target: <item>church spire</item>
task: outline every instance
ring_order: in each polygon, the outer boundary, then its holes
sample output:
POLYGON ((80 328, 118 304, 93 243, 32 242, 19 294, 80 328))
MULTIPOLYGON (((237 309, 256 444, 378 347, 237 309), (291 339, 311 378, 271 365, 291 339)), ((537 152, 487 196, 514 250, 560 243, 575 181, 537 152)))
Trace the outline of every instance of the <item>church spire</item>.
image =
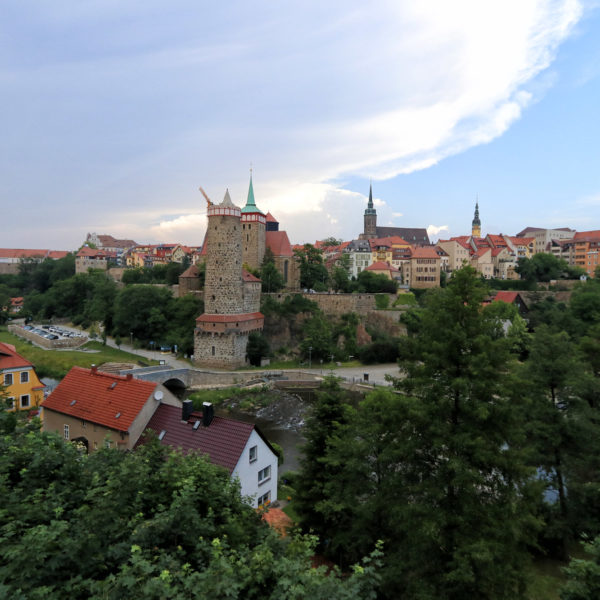
POLYGON ((252 173, 252 168, 250 171, 250 179, 247 200, 246 206, 242 209, 242 213, 258 213, 263 214, 257 206, 255 200, 253 188, 252 173))
POLYGON ((478 199, 477 198, 475 208, 474 217, 472 223, 472 237, 481 237, 481 223, 479 215, 478 199))
POLYGON ((377 223, 376 225, 377 218, 376 211, 374 207, 373 199, 372 194, 372 185, 370 182, 369 198, 367 207, 364 213, 364 227, 363 234, 361 234, 361 239, 368 239, 377 237, 377 223))
POLYGON ((376 214, 376 211, 374 207, 372 195, 372 185, 370 182, 370 187, 368 205, 366 210, 365 211, 365 215, 372 214, 376 214))

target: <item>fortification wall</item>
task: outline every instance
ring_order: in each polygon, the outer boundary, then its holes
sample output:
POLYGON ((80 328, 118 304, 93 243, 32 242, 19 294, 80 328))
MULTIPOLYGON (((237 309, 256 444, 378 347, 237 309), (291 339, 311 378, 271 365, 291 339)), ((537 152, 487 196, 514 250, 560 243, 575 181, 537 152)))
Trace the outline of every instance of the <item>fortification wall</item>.
MULTIPOLYGON (((338 317, 342 315, 353 312, 363 316, 376 309, 375 294, 339 294, 317 293, 302 293, 301 295, 307 299, 315 302, 325 315, 338 317)), ((264 294, 272 297, 277 302, 283 302, 285 297, 293 295, 293 293, 282 292, 281 293, 264 294)))

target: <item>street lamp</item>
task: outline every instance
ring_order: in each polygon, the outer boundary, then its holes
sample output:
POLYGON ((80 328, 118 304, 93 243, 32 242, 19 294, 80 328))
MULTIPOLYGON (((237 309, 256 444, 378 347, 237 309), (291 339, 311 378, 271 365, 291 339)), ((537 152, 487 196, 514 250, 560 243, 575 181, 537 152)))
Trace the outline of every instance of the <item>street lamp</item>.
POLYGON ((130 342, 132 349, 133 347, 133 333, 134 332, 130 331, 130 342))
POLYGON ((309 346, 308 351, 309 349, 309 370, 311 367, 311 358, 312 346, 309 346))

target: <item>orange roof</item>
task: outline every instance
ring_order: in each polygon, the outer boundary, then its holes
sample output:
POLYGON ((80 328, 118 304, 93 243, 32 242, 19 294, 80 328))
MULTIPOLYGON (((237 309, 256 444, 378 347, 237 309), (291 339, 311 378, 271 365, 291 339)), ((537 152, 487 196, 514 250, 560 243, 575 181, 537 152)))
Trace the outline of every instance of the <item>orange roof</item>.
POLYGON ((495 297, 494 296, 494 301, 502 301, 510 304, 514 302, 518 296, 518 292, 514 291, 498 291, 495 297))
POLYGON ((422 247, 415 247, 412 251, 412 258, 431 258, 436 259, 440 258, 436 251, 435 247, 429 246, 422 247))
POLYGON ((600 230, 594 230, 590 231, 580 232, 575 233, 573 240, 577 241, 593 241, 600 240, 600 230))
POLYGON ((370 271, 384 271, 399 272, 399 270, 385 262, 381 261, 378 261, 374 263, 364 269, 370 271))
POLYGON ((529 245, 535 242, 535 238, 531 238, 519 237, 512 236, 514 237, 509 237, 512 243, 516 244, 517 245, 529 245))
POLYGON ((0 370, 32 366, 32 364, 16 352, 15 346, 5 343, 0 343, 0 370))
POLYGON ((477 257, 478 258, 483 256, 487 253, 491 251, 490 247, 480 247, 482 248, 478 248, 474 253, 473 251, 473 257, 477 257))
POLYGON ((156 388, 156 383, 135 379, 130 376, 121 376, 97 371, 96 368, 88 369, 74 366, 54 390, 42 404, 43 408, 108 427, 120 431, 127 431, 156 388))
MULTIPOLYGON (((274 256, 280 256, 293 257, 293 252, 292 247, 290 244, 286 231, 266 231, 265 238, 265 245, 272 251, 274 256)), ((304 248, 301 244, 298 248, 304 248)))
POLYGON ((471 249, 469 242, 469 236, 460 236, 456 237, 452 237, 449 241, 453 241, 457 243, 463 247, 467 249, 471 249))
POLYGON ((277 223, 279 223, 278 222, 269 211, 266 216, 266 222, 277 223))

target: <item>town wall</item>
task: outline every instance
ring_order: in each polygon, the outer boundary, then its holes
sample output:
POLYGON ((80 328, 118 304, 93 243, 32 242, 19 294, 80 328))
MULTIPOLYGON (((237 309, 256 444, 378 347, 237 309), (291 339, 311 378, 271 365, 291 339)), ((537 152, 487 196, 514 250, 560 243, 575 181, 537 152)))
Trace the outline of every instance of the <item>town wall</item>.
MULTIPOLYGON (((303 297, 316 303, 325 315, 340 317, 341 315, 354 312, 360 315, 365 315, 371 311, 376 310, 375 294, 339 294, 317 293, 301 293, 303 297)), ((286 297, 294 295, 293 293, 285 292, 278 293, 264 294, 279 302, 283 302, 286 297)), ((391 303, 396 299, 396 295, 390 295, 391 303)))

